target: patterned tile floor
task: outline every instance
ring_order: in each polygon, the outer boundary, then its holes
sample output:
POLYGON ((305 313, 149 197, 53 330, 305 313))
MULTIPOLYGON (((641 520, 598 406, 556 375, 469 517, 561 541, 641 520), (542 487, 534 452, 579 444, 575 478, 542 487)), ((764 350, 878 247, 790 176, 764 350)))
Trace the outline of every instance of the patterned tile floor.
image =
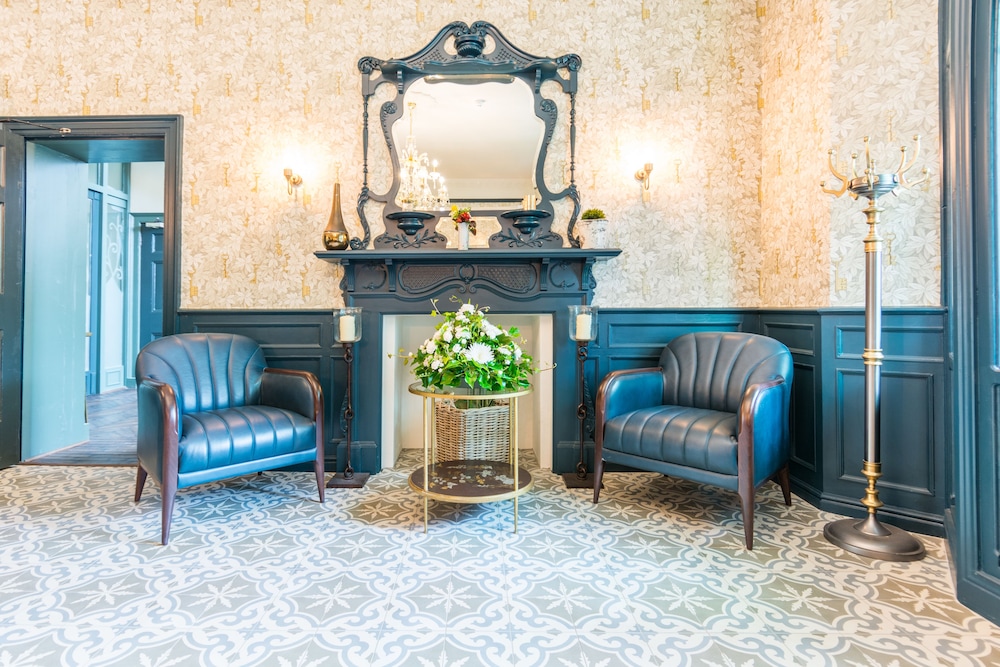
POLYGON ((214 665, 474 667, 484 665, 613 667, 619 665, 675 665, 761 667, 766 665, 911 666, 1000 664, 1000 629, 955 602, 943 540, 924 537, 929 557, 915 564, 873 561, 833 548, 822 536, 823 525, 833 517, 797 500, 786 509, 775 486, 759 492, 755 551, 745 551, 736 495, 652 474, 608 474, 601 504, 592 506, 587 490, 566 490, 558 476, 533 468, 537 486, 520 501, 519 534, 513 534, 512 501, 472 506, 433 503, 429 533, 422 533, 422 503, 406 485, 417 458, 407 453, 395 468, 374 476, 364 490, 328 490, 326 505, 317 503, 310 473, 265 473, 179 492, 171 545, 159 547, 159 497, 153 484, 140 504, 132 503, 133 468, 18 466, 0 472, 0 665, 87 665, 158 666, 214 665))

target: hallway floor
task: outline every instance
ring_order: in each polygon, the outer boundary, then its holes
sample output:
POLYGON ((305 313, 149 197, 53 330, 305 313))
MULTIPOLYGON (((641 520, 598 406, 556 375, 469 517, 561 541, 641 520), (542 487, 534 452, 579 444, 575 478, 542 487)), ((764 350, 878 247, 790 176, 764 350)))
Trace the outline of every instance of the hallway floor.
POLYGON ((91 438, 86 442, 61 449, 24 462, 35 465, 85 465, 108 466, 136 466, 137 407, 135 389, 123 389, 87 397, 87 415, 91 438))

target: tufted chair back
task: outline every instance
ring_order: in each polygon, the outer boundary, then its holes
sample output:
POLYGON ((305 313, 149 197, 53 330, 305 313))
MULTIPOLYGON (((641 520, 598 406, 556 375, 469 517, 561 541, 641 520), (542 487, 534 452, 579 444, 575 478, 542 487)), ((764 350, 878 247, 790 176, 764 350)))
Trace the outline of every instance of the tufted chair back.
POLYGON ((136 361, 136 379, 151 378, 172 385, 181 414, 186 414, 259 404, 261 385, 265 360, 262 350, 256 341, 242 335, 215 333, 192 333, 173 335, 153 341, 143 348, 136 361))
MULTIPOLYGON (((792 377, 792 364, 786 348, 780 342, 768 337, 750 334, 723 332, 697 332, 683 335, 671 340, 661 355, 660 362, 664 379, 663 404, 702 408, 737 414, 747 386, 780 377, 786 378, 786 388, 790 385, 792 377)), ((787 411, 788 394, 785 390, 785 407, 787 411)))

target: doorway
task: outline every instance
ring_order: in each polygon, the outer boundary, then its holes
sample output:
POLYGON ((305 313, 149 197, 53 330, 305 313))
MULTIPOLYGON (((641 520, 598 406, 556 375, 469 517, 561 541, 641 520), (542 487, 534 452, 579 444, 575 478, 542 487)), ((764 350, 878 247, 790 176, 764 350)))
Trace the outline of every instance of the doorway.
MULTIPOLYGON (((117 226, 122 232, 109 262, 106 256, 97 261, 87 250, 93 236, 86 220, 78 250, 83 270, 75 279, 64 279, 59 289, 47 289, 43 299, 32 296, 33 282, 38 276, 26 261, 25 253, 31 251, 32 235, 52 224, 50 217, 36 218, 29 197, 47 197, 31 190, 46 180, 29 170, 29 153, 44 153, 47 163, 86 165, 160 161, 162 165, 158 201, 160 210, 142 211, 159 219, 159 253, 156 276, 160 283, 152 288, 161 298, 160 323, 144 324, 144 330, 171 334, 175 327, 179 281, 179 241, 181 117, 160 117, 0 119, 0 244, 0 377, 0 467, 23 461, 30 456, 24 437, 38 424, 52 422, 53 410, 68 412, 71 429, 87 408, 79 409, 67 398, 43 407, 41 418, 32 402, 66 384, 71 392, 85 395, 89 381, 99 394, 104 386, 128 387, 131 373, 127 359, 134 358, 140 344, 138 260, 142 227, 129 207, 108 197, 103 204, 116 203, 117 226), (106 354, 107 339, 93 346, 85 336, 88 313, 94 312, 82 297, 64 319, 80 319, 79 336, 70 346, 81 366, 73 381, 59 381, 50 368, 34 373, 36 362, 31 349, 48 327, 33 328, 40 303, 43 309, 53 295, 69 294, 79 297, 87 292, 86 267, 91 266, 93 286, 111 276, 111 285, 122 288, 120 326, 112 326, 110 340, 122 350, 119 354, 106 354), (135 251, 132 265, 125 263, 126 251, 135 251), (123 260, 117 265, 114 251, 123 260)), ((47 256, 59 240, 49 232, 45 233, 40 256, 47 256)), ((85 218, 96 205, 88 192, 81 197, 85 218)), ((93 247, 102 252, 109 246, 107 237, 93 247)), ((56 441, 49 439, 42 443, 42 450, 56 441)), ((108 310, 97 304, 97 312, 108 310)))

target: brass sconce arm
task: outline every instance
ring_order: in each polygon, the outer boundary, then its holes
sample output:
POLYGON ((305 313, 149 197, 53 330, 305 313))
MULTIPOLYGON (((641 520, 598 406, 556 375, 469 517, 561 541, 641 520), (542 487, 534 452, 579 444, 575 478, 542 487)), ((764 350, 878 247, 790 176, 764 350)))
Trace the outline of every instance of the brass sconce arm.
POLYGON ((290 196, 294 194, 294 188, 297 188, 301 186, 303 182, 301 175, 295 174, 292 168, 286 168, 282 171, 287 183, 287 192, 290 196))
POLYGON ((637 170, 635 174, 635 180, 641 183, 644 190, 649 190, 649 180, 650 174, 653 169, 653 163, 645 163, 642 169, 637 170))

